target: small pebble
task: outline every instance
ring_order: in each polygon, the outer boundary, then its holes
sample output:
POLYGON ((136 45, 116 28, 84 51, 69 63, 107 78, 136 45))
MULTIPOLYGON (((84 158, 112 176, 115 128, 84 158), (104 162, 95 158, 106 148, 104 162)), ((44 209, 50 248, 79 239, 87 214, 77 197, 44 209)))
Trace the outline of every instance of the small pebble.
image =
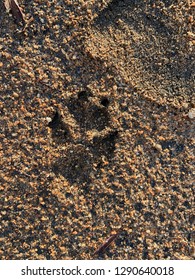
POLYGON ((154 147, 157 149, 155 150, 162 151, 162 146, 159 144, 154 144, 154 147))
POLYGON ((49 124, 52 120, 52 118, 48 117, 46 117, 46 120, 49 124))
POLYGON ((188 117, 191 119, 195 118, 195 108, 192 108, 188 113, 188 117))

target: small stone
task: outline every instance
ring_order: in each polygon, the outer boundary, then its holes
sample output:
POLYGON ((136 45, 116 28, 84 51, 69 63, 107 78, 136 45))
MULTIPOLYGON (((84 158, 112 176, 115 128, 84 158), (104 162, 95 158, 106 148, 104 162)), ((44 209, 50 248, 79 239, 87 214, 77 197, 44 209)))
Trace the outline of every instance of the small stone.
POLYGON ((14 91, 12 95, 14 98, 18 98, 19 96, 19 94, 15 92, 14 91))
POLYGON ((157 149, 155 150, 162 151, 162 146, 160 144, 156 144, 155 142, 154 147, 157 149))
POLYGON ((117 85, 114 85, 113 88, 114 91, 117 91, 117 85))
POLYGON ((11 137, 15 137, 19 134, 15 133, 10 134, 13 136, 11 137))
POLYGON ((40 18, 41 23, 44 23, 45 21, 45 19, 44 18, 40 18))
POLYGON ((46 117, 46 120, 49 124, 52 120, 52 118, 48 117, 46 117))
POLYGON ((189 104, 187 103, 183 103, 183 108, 186 109, 188 108, 189 104))
POLYGON ((188 117, 191 119, 195 118, 195 108, 192 108, 188 113, 188 117))

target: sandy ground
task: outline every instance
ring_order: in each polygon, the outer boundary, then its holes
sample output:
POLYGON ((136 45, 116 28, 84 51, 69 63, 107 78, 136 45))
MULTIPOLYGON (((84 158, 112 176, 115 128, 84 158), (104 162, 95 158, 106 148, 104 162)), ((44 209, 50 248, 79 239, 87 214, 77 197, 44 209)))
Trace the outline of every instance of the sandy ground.
POLYGON ((0 259, 194 259, 194 226, 195 220, 194 209, 194 130, 194 47, 195 43, 194 20, 195 3, 191 1, 179 1, 91 0, 87 1, 77 0, 31 0, 18 1, 23 10, 27 24, 25 29, 6 12, 1 1, 0 7, 0 183, 0 259), (94 255, 94 251, 108 238, 120 229, 119 234, 111 246, 104 252, 94 255))

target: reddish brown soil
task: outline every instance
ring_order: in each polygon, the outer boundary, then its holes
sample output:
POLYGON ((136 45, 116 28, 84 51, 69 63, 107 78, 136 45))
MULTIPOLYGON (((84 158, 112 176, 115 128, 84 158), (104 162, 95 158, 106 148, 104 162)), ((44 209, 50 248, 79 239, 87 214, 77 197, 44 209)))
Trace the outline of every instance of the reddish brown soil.
POLYGON ((27 24, 26 29, 5 12, 3 3, 0 4, 0 152, 0 206, 0 259, 193 259, 195 255, 194 250, 194 191, 193 187, 194 159, 194 119, 192 113, 194 109, 194 50, 195 38, 193 17, 195 6, 191 1, 152 1, 104 0, 28 1, 18 1, 23 10, 27 24), (121 230, 112 245, 103 253, 93 256, 96 249, 120 228, 121 230))

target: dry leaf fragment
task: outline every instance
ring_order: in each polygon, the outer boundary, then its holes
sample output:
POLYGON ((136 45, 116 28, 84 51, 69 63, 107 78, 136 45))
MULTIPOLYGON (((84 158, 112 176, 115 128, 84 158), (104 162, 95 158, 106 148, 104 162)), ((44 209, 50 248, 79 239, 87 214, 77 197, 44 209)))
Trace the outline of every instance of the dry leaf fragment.
POLYGON ((24 15, 21 8, 20 7, 17 1, 18 0, 5 0, 4 3, 5 7, 8 12, 12 12, 11 13, 14 19, 18 22, 22 22, 23 26, 25 24, 24 15))

